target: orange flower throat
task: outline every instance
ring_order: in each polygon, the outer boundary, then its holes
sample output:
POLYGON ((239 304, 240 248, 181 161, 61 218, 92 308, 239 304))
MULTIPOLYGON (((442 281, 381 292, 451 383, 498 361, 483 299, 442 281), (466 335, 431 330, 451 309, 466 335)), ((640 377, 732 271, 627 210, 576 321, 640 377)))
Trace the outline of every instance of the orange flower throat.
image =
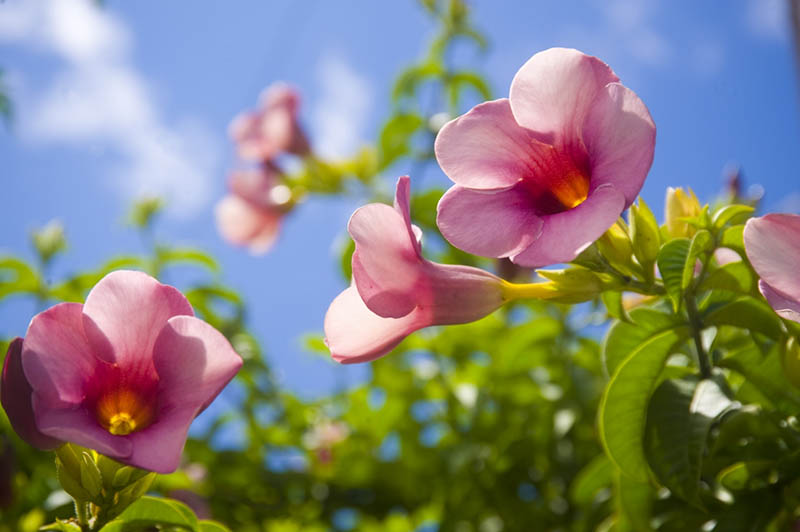
POLYGON ((114 435, 127 435, 147 427, 153 422, 155 415, 154 405, 146 400, 135 391, 128 388, 118 388, 108 391, 98 398, 95 407, 95 414, 98 421, 108 432, 114 435))

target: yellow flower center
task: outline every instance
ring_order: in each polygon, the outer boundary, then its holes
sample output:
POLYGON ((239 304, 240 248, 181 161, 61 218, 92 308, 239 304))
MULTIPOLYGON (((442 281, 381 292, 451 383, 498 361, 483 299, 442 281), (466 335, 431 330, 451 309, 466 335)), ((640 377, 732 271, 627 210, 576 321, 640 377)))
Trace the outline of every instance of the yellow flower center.
POLYGON ((573 208, 581 204, 587 199, 589 190, 589 179, 579 171, 573 171, 558 179, 551 182, 549 188, 552 195, 567 209, 573 208))
POLYGON ((126 388, 111 389, 101 396, 96 403, 95 412, 97 420, 110 434, 123 436, 130 434, 146 427, 152 423, 155 412, 154 405, 149 403, 139 394, 133 390, 126 388))

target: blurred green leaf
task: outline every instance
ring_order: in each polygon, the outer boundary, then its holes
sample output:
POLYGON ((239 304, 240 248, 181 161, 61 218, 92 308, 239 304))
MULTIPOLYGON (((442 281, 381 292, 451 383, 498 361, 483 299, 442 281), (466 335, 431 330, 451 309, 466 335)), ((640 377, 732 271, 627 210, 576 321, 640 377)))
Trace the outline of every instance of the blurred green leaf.
POLYGON ((779 408, 787 412, 796 412, 800 407, 800 391, 793 387, 786 378, 780 359, 781 350, 778 345, 764 358, 760 349, 752 344, 734 351, 723 358, 718 362, 719 366, 731 369, 744 376, 748 382, 754 385, 779 408))
POLYGON ((701 282, 698 286, 698 291, 717 290, 721 290, 745 294, 752 294, 755 286, 753 275, 749 267, 744 261, 740 261, 727 264, 710 272, 701 282))
POLYGON ((607 386, 599 407, 598 424, 602 442, 607 454, 622 472, 632 479, 641 482, 646 482, 648 478, 648 468, 644 453, 643 441, 647 407, 651 392, 667 359, 674 349, 688 334, 686 326, 658 333, 637 346, 618 366, 607 386))
POLYGON ((744 225, 734 225, 724 230, 719 238, 719 242, 718 243, 719 247, 724 247, 732 249, 737 252, 741 256, 746 256, 743 239, 743 235, 744 225))
POLYGON ((135 530, 151 526, 166 526, 194 532, 198 530, 198 522, 192 511, 185 505, 178 501, 149 496, 143 496, 129 506, 111 523, 102 528, 100 532, 110 532, 135 530))
POLYGON ((734 224, 740 224, 745 222, 754 212, 754 207, 747 205, 734 204, 724 206, 715 212, 712 218, 712 223, 715 229, 722 229, 725 225, 734 224))
POLYGON ((743 296, 731 302, 711 307, 704 312, 703 321, 705 325, 730 325, 761 333, 774 340, 782 339, 783 331, 780 319, 765 302, 747 296, 743 296))
POLYGON ((0 299, 16 293, 24 293, 33 294, 37 293, 41 284, 39 276, 32 267, 22 260, 10 256, 0 257, 0 299))
POLYGON ((199 521, 197 530, 200 532, 232 532, 228 528, 219 523, 212 521, 207 520, 199 521))
POLYGON ((214 273, 218 273, 220 268, 216 260, 207 253, 199 249, 186 247, 172 248, 158 246, 156 253, 158 260, 166 266, 177 263, 187 263, 202 267, 214 273))
POLYGON ((418 130, 424 126, 425 120, 420 115, 413 113, 401 113, 393 116, 384 126, 381 132, 379 141, 380 151, 378 169, 385 169, 400 157, 408 154, 411 148, 411 138, 418 130))
POLYGON ((619 516, 616 529, 620 531, 645 532, 653 530, 650 521, 652 507, 655 494, 653 489, 649 482, 638 482, 619 473, 617 481, 619 516))

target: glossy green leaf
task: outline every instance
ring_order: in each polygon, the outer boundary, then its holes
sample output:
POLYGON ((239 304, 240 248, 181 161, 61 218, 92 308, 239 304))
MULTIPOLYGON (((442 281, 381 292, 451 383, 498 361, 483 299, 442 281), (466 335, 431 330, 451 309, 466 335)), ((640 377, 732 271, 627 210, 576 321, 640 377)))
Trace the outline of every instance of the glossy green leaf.
POLYGON ((601 298, 607 310, 607 312, 611 317, 629 323, 630 319, 623 305, 622 292, 615 290, 610 290, 602 293, 601 298))
POLYGON ((702 463, 710 428, 720 414, 730 408, 733 403, 713 380, 666 380, 655 390, 648 406, 645 445, 648 463, 661 484, 686 501, 700 506, 698 493, 702 463))
POLYGON ((735 204, 731 205, 726 205, 715 212, 712 218, 712 223, 715 229, 720 229, 726 225, 731 224, 740 224, 745 222, 754 212, 754 208, 748 205, 735 204))
POLYGON ((704 325, 729 325, 761 333, 774 340, 779 340, 784 335, 780 319, 766 303, 751 297, 743 296, 731 302, 709 308, 702 317, 704 325))
POLYGON ((148 496, 143 496, 126 508, 114 521, 122 523, 122 528, 110 528, 106 530, 111 523, 100 531, 107 532, 119 530, 128 530, 150 526, 166 526, 194 532, 198 530, 198 522, 193 512, 184 504, 178 501, 148 496))
POLYGON ((608 375, 613 375, 620 363, 626 358, 642 343, 647 339, 657 333, 676 326, 680 323, 677 317, 650 308, 640 307, 629 312, 630 322, 615 322, 610 328, 603 342, 602 353, 604 365, 608 375))
POLYGON ((674 311, 677 311, 680 307, 683 294, 683 290, 682 285, 683 281, 684 271, 688 262, 691 244, 691 240, 684 238, 678 238, 670 241, 663 245, 658 253, 657 263, 666 290, 673 304, 674 311))
POLYGON ((710 272, 697 287, 698 291, 715 290, 721 290, 745 294, 752 294, 755 284, 751 270, 745 262, 741 261, 727 264, 710 272))
POLYGON ((617 481, 617 500, 619 508, 618 515, 617 530, 636 532, 647 532, 653 530, 650 520, 651 510, 655 497, 655 493, 649 482, 638 482, 619 473, 617 481))
POLYGON ((644 452, 643 442, 647 408, 651 392, 660 374, 667 359, 674 349, 688 334, 686 326, 661 332, 649 338, 637 346, 617 367, 606 388, 599 407, 598 424, 602 443, 608 456, 624 474, 637 481, 644 482, 649 478, 647 463, 644 452))
POLYGON ((719 238, 719 242, 718 243, 719 247, 726 247, 734 250, 742 256, 745 256, 745 251, 743 239, 743 235, 744 225, 734 225, 724 230, 719 238))
POLYGON ((688 253, 685 261, 681 279, 681 291, 685 292, 690 285, 694 276, 696 263, 699 256, 711 248, 713 239, 710 232, 704 229, 697 232, 692 238, 688 253))
POLYGON ((800 391, 791 385, 784 374, 784 369, 781 362, 781 349, 777 346, 765 357, 756 345, 752 344, 733 352, 719 361, 718 365, 731 369, 742 375, 778 407, 784 411, 796 413, 800 406, 800 391))
POLYGON ((203 521, 199 521, 197 530, 200 532, 232 532, 228 528, 218 522, 206 520, 201 520, 203 521))

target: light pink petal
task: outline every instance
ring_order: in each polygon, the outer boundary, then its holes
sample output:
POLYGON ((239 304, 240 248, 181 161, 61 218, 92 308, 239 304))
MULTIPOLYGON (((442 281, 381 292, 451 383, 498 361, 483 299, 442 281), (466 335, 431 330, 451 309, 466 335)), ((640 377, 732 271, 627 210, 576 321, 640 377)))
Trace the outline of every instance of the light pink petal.
POLYGON ((78 303, 60 303, 36 315, 31 321, 23 344, 22 362, 26 376, 33 390, 45 401, 52 404, 78 404, 83 400, 85 384, 93 376, 97 360, 84 333, 82 305, 78 303))
POLYGON ((467 113, 445 125, 436 136, 435 147, 437 161, 446 175, 457 184, 474 189, 494 189, 512 186, 524 176, 538 173, 539 164, 536 158, 537 152, 530 147, 538 142, 535 133, 519 126, 512 113, 507 98, 479 104, 467 113))
POLYGON ((159 418, 155 423, 140 431, 127 436, 132 445, 132 454, 122 462, 133 466, 163 474, 168 474, 173 472, 178 468, 190 425, 196 414, 196 408, 175 408, 165 409, 159 412, 159 418))
POLYGON ((776 290, 763 280, 759 280, 759 290, 766 299, 769 304, 775 311, 782 318, 800 323, 800 301, 790 298, 776 290))
POLYGON ((32 404, 33 396, 33 391, 24 373, 21 358, 23 342, 22 338, 15 338, 9 345, 4 362, 0 384, 0 401, 15 432, 25 441, 29 444, 40 449, 47 450, 55 449, 63 443, 40 432, 35 422, 35 417, 32 404))
POLYGON ((364 303, 355 287, 351 286, 338 295, 331 304, 327 312, 324 324, 325 340, 335 361, 342 363, 353 363, 370 361, 385 355, 401 342, 406 336, 417 330, 430 324, 424 314, 416 310, 401 318, 383 318, 371 312, 364 303))
POLYGON ((420 229, 412 224, 410 214, 410 178, 407 176, 401 176, 398 180, 396 187, 394 202, 394 208, 402 217, 411 242, 415 250, 417 255, 421 257, 421 244, 422 234, 420 229))
POLYGON ((800 264, 800 215, 786 214, 769 214, 762 217, 749 219, 744 230, 744 241, 746 253, 755 271, 770 287, 795 301, 800 301, 800 276, 798 268, 800 264))
POLYGON ((94 416, 82 406, 74 407, 54 408, 41 402, 37 392, 35 393, 33 403, 37 424, 42 433, 61 440, 75 443, 95 450, 102 454, 122 460, 129 456, 132 451, 132 444, 126 437, 112 435, 100 425, 94 416))
POLYGON ((603 185, 591 192, 586 200, 575 208, 556 214, 544 216, 540 236, 526 249, 511 257, 512 261, 522 266, 537 267, 567 262, 572 260, 589 245, 599 238, 617 219, 625 208, 626 198, 611 185, 603 185))
POLYGON ((580 127, 598 93, 609 83, 620 81, 610 67, 596 57, 589 56, 573 49, 552 48, 533 55, 517 72, 512 82, 510 90, 510 105, 517 123, 537 133, 549 133, 556 137, 572 137, 580 134, 580 127))
POLYGON ((236 144, 238 154, 242 159, 249 160, 259 160, 263 158, 264 149, 259 130, 262 117, 262 112, 246 112, 238 115, 234 118, 229 127, 229 133, 236 144))
POLYGON ((424 266, 426 275, 425 289, 417 292, 417 302, 419 309, 430 313, 432 323, 436 325, 445 325, 469 323, 483 318, 492 313, 505 303, 503 281, 491 273, 478 268, 462 265, 448 265, 430 262, 426 262, 424 266))
POLYGON ((360 207, 352 216, 348 225, 348 231, 357 245, 352 261, 354 281, 363 300, 371 310, 383 316, 398 317, 405 315, 414 307, 413 294, 419 280, 421 259, 418 253, 417 240, 411 237, 404 216, 388 205, 375 203, 360 207))
POLYGON ((169 320, 159 334, 154 346, 153 355, 154 366, 159 378, 159 408, 193 407, 197 413, 210 403, 236 374, 242 365, 242 359, 234 350, 226 338, 209 324, 193 316, 175 316, 169 320))
POLYGON ((89 293, 83 307, 85 331, 94 353, 109 362, 118 364, 126 371, 147 371, 152 365, 153 347, 157 337, 171 317, 179 315, 193 315, 192 308, 184 296, 174 287, 162 284, 143 272, 122 270, 109 273, 95 285, 89 293))
POLYGON ((444 237, 455 246, 467 252, 486 257, 505 257, 512 256, 527 248, 540 234, 543 223, 541 218, 536 215, 530 197, 521 183, 508 189, 500 190, 476 190, 462 187, 457 185, 450 188, 440 200, 437 209, 437 224, 444 237))
POLYGON ((600 91, 594 101, 583 125, 583 140, 588 152, 591 163, 591 181, 594 186, 609 183, 626 196, 626 206, 630 205, 639 193, 653 160, 656 132, 655 125, 645 105, 635 93, 619 83, 611 83, 600 91))
POLYGON ((223 238, 233 244, 250 246, 253 253, 264 253, 271 248, 278 236, 282 216, 275 210, 257 207, 253 204, 235 195, 228 195, 219 202, 215 209, 215 215, 219 231, 223 238))
POLYGON ((271 165, 262 165, 258 168, 232 171, 229 176, 228 181, 229 188, 233 194, 254 204, 269 207, 274 205, 274 201, 272 201, 271 194, 277 183, 277 176, 276 172, 271 165))

